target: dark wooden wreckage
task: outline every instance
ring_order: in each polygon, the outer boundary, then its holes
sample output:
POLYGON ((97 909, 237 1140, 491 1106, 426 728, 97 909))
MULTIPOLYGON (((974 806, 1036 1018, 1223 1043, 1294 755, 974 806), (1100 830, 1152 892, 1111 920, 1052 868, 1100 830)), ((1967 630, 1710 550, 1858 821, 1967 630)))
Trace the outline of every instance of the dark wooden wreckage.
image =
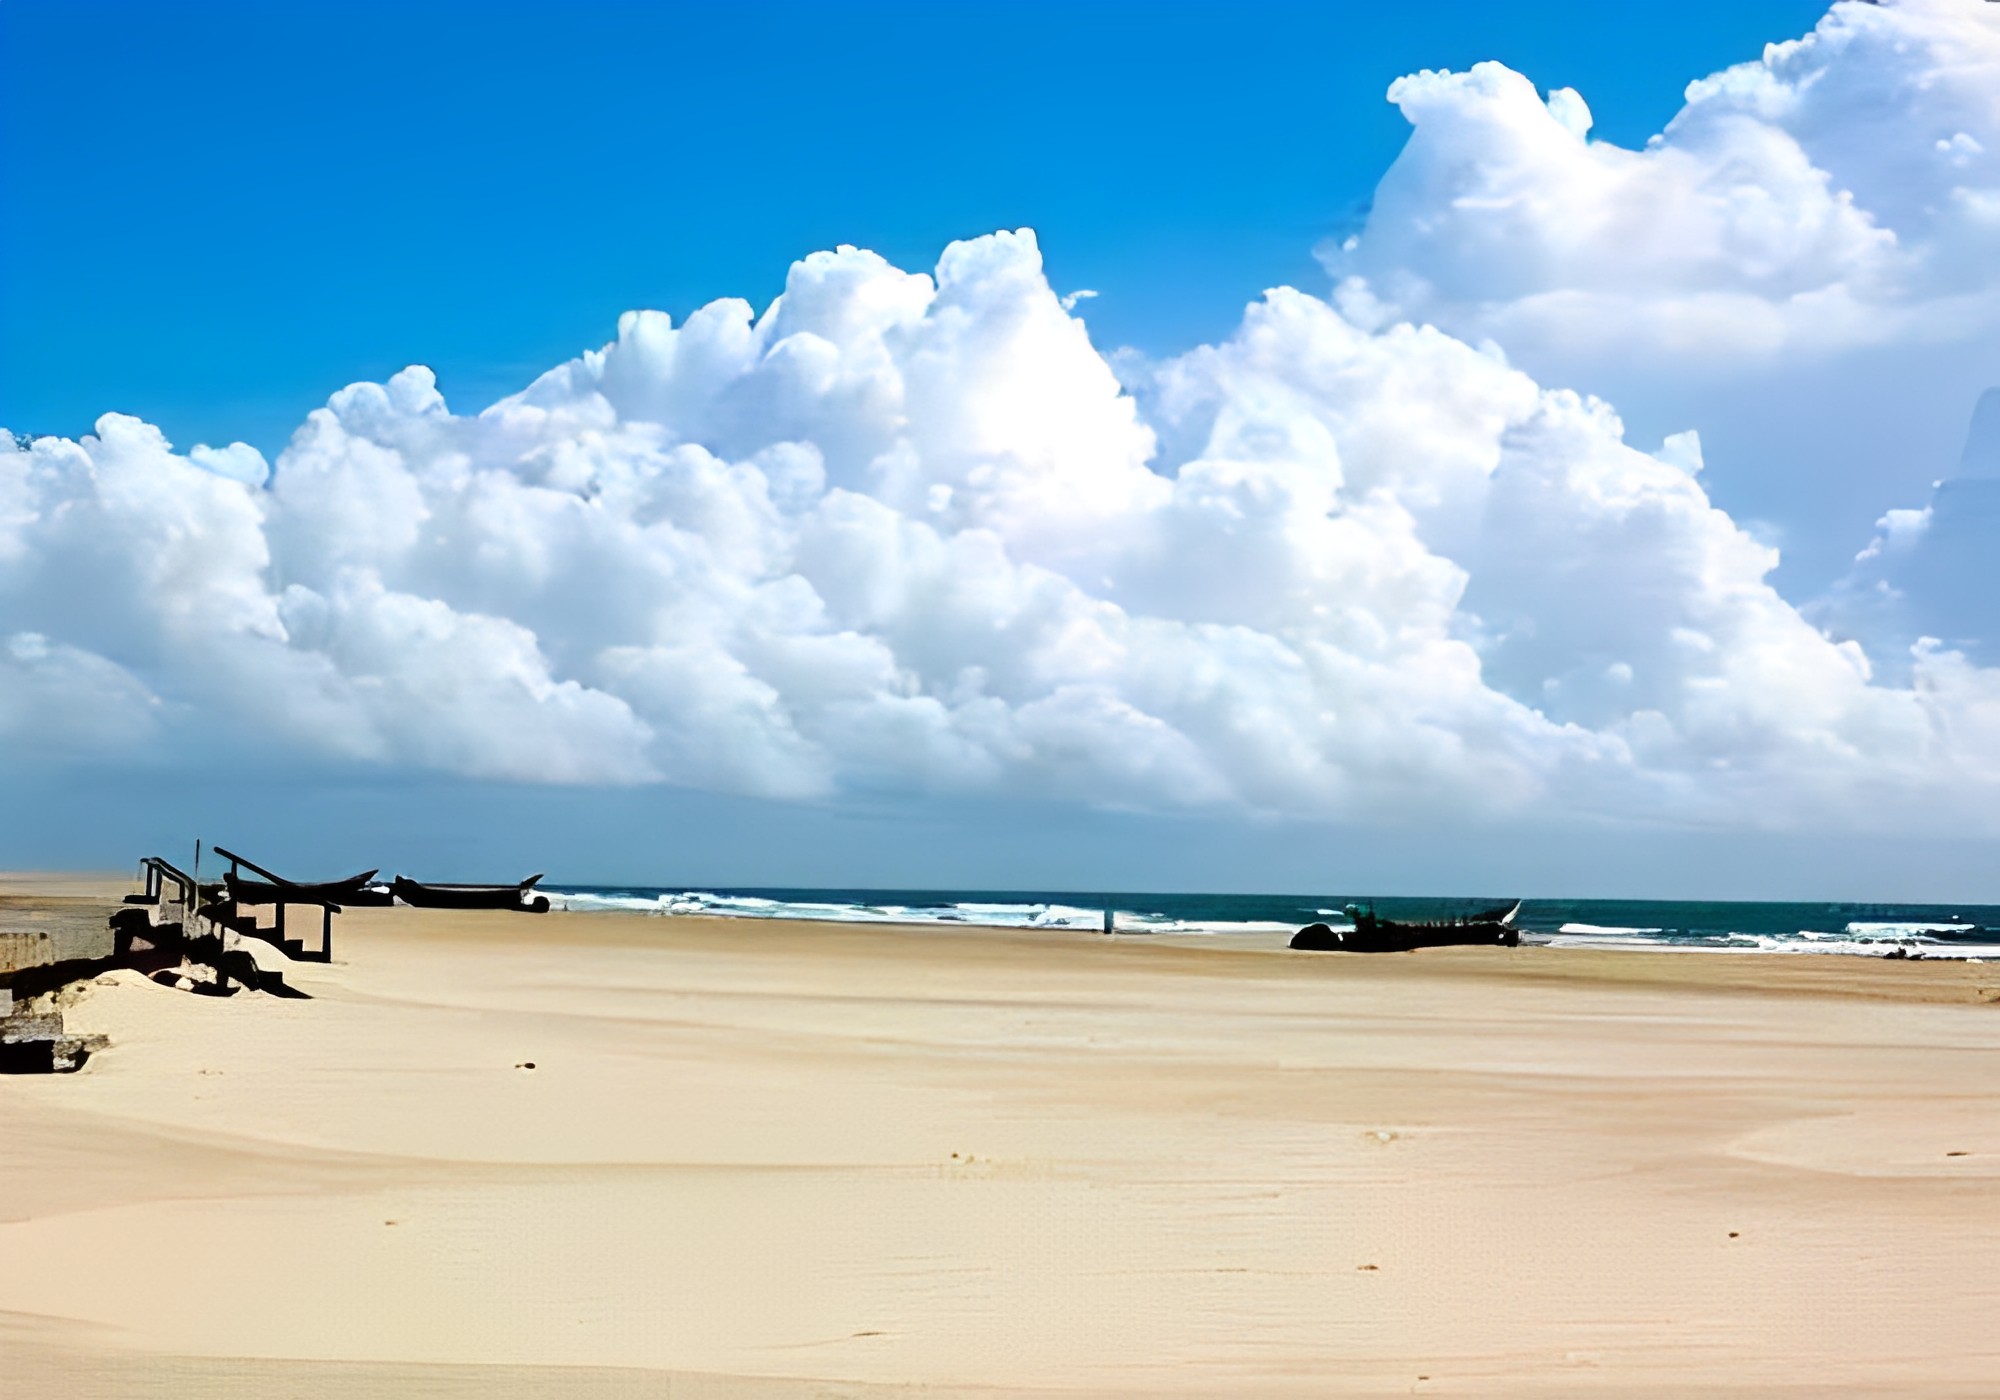
POLYGON ((295 958, 331 962, 333 918, 346 907, 388 904, 387 892, 372 884, 377 873, 374 869, 342 880, 319 882, 295 882, 287 879, 219 845, 212 849, 231 863, 219 886, 204 885, 201 892, 208 901, 200 911, 248 936, 263 939, 295 958), (317 911, 322 930, 318 950, 309 952, 303 940, 288 937, 287 909, 303 907, 317 911), (254 915, 243 911, 263 907, 272 908, 275 922, 270 927, 259 926, 254 915), (245 868, 259 878, 247 878, 240 872, 245 868))
POLYGON ((239 905, 329 904, 339 907, 384 907, 392 902, 388 887, 376 878, 380 872, 372 869, 338 881, 300 882, 287 879, 218 845, 214 851, 232 863, 222 880, 228 899, 239 905), (262 879, 245 878, 238 867, 246 868, 262 879))
POLYGON ((1520 933, 1513 925, 1522 903, 1515 902, 1455 918, 1426 921, 1399 921, 1382 918, 1365 906, 1349 906, 1347 912, 1354 923, 1351 930, 1337 930, 1322 922, 1301 928, 1289 943, 1290 948, 1311 951, 1398 952, 1430 947, 1466 945, 1518 946, 1520 933))
POLYGON ((233 870, 224 874, 223 883, 230 899, 240 905, 269 905, 284 902, 298 903, 329 902, 339 906, 365 903, 371 891, 367 888, 378 872, 373 870, 342 880, 306 883, 280 883, 244 878, 233 870))
POLYGON ((471 910, 501 910, 530 913, 547 913, 551 906, 548 897, 535 892, 533 887, 544 877, 539 873, 513 885, 441 884, 421 883, 398 875, 391 883, 390 889, 396 899, 405 904, 421 908, 471 910))

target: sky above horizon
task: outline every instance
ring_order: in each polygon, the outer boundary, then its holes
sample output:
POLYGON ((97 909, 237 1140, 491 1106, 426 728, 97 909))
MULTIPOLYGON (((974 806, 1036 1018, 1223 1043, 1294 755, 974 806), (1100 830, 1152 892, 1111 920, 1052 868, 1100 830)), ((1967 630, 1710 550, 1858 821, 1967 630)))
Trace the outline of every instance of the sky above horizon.
POLYGON ((328 868, 426 857, 483 875, 516 858, 597 880, 1916 898, 2000 897, 2000 599, 1984 564, 1999 536, 2000 348, 2000 5, 1954 0, 1892 4, 1017 6, 1004 15, 944 6, 129 5, 1 5, 0 159, 18 206, 0 230, 0 423, 34 445, 0 444, 0 783, 0 864, 105 864, 204 829, 328 868))
POLYGON ((1635 146, 1665 125, 1691 77, 1756 55, 1769 37, 1804 32, 1825 7, 1807 0, 1617 8, 1566 0, 1517 9, 1450 0, 1414 7, 1273 3, 1242 6, 1026 0, 1002 17, 976 7, 912 3, 747 5, 262 3, 136 4, 81 0, 7 0, 0 35, 17 61, 0 91, 0 163, 12 190, 50 216, 7 222, 1 246, 0 420, 20 431, 80 436, 107 410, 154 421, 176 442, 245 440, 274 457, 307 413, 340 386, 425 363, 454 402, 480 408, 609 335, 620 313, 641 306, 684 315, 721 296, 768 304, 796 258, 847 242, 925 270, 948 242, 997 229, 1037 228, 1061 291, 1090 287, 1093 338, 1165 356, 1225 337, 1263 288, 1321 282, 1313 246, 1354 228, 1408 129, 1382 92, 1404 72, 1500 59, 1544 84, 1598 93, 1600 136, 1635 146))

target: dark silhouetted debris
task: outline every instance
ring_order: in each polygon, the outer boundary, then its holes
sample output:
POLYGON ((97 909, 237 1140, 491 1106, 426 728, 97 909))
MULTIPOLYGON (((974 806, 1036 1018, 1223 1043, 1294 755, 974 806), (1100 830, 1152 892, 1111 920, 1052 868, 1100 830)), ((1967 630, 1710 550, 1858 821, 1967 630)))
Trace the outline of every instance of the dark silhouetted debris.
POLYGON ((1408 922, 1383 919, 1366 906, 1348 906, 1347 912, 1354 927, 1339 931, 1324 923, 1309 924, 1294 935, 1289 945, 1293 949, 1322 951, 1377 952, 1409 951, 1420 948, 1459 945, 1518 946, 1520 933, 1512 926, 1521 906, 1516 902, 1456 918, 1408 922))
POLYGON ((547 897, 533 892, 533 886, 544 877, 539 873, 513 885, 425 884, 398 875, 389 886, 397 900, 414 907, 442 909, 480 910, 506 910, 531 913, 546 913, 551 907, 547 897))

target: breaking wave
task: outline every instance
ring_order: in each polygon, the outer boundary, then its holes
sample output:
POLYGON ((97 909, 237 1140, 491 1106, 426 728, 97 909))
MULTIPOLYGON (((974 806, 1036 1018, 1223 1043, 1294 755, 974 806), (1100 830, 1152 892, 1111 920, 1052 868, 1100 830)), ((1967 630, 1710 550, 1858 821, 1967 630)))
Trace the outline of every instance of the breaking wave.
POLYGON ((1118 933, 1288 933, 1296 930, 1297 922, 1272 919, 1193 918, 1118 904, 1086 905, 1058 900, 868 898, 865 892, 847 900, 743 894, 697 890, 571 891, 547 890, 555 908, 576 911, 610 911, 755 919, 803 920, 855 924, 916 924, 1021 929, 1103 930, 1108 908, 1118 933))
MULTIPOLYGON (((1340 897, 1149 893, 1088 894, 1071 892, 770 890, 647 887, 547 889, 555 907, 572 910, 862 924, 1101 932, 1110 909, 1114 933, 1133 935, 1287 936, 1306 923, 1325 922, 1342 929, 1353 927, 1343 911, 1352 900, 1340 897)), ((1555 946, 1979 959, 2000 958, 2000 907, 1962 907, 1652 901, 1528 901, 1516 920, 1525 943, 1555 946)), ((1399 899, 1362 900, 1390 918, 1434 918, 1490 906, 1496 901, 1399 899)))

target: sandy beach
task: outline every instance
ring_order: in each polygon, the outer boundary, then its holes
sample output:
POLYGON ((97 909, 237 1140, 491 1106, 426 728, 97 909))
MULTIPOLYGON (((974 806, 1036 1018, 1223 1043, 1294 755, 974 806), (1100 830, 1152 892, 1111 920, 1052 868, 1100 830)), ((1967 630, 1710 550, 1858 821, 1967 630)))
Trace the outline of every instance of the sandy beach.
MULTIPOLYGON (((0 1078, 0 1392, 52 1396, 1224 1396, 1605 1394, 1992 1395, 2000 1382, 2000 966, 1822 957, 1463 948, 1375 958, 1285 953, 1278 940, 884 928, 602 914, 461 914, 352 910, 338 921, 335 964, 290 969, 311 1000, 193 998, 121 972, 84 989, 68 1020, 112 1042, 76 1076, 0 1078)), ((0 894, 117 899, 126 883, 13 876, 0 894)))

